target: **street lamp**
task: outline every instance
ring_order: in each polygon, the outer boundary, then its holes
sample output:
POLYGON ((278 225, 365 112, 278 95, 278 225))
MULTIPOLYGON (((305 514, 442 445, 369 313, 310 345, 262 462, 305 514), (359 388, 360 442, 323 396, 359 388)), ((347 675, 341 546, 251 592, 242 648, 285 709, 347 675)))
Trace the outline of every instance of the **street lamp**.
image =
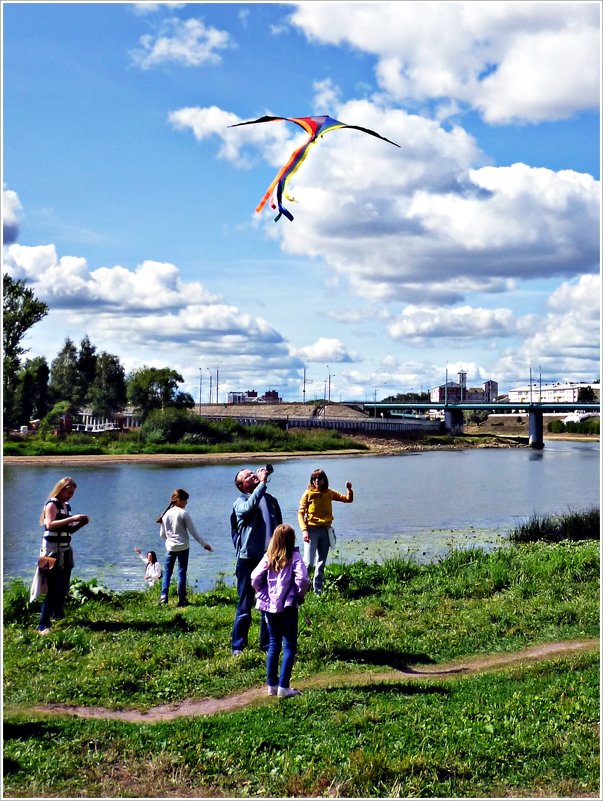
POLYGON ((210 368, 204 368, 208 371, 209 377, 209 386, 208 399, 208 403, 211 404, 212 402, 212 374, 210 370, 210 368))

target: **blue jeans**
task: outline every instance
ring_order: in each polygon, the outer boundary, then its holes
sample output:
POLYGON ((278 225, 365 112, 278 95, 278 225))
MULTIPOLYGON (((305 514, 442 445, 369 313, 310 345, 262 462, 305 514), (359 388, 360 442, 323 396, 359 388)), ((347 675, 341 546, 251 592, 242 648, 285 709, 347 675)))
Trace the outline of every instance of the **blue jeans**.
POLYGON ((265 613, 270 640, 267 655, 267 685, 272 686, 278 686, 289 689, 292 670, 297 650, 298 628, 298 607, 288 607, 281 613, 265 613), (280 675, 278 669, 281 649, 283 653, 280 675))
POLYGON ((39 623, 39 630, 49 628, 51 624, 51 618, 62 618, 64 615, 64 606, 69 590, 71 571, 70 567, 61 567, 57 564, 53 569, 46 572, 46 576, 48 584, 48 590, 42 605, 39 623))
POLYGON ((328 529, 325 527, 308 527, 308 533, 310 538, 310 542, 304 542, 304 550, 303 559, 309 572, 314 565, 315 567, 313 582, 313 588, 316 594, 322 592, 324 577, 324 570, 329 550, 329 544, 328 529))
MULTIPOLYGON (((263 557, 258 557, 253 559, 237 558, 236 571, 238 600, 232 632, 232 650, 242 651, 248 644, 248 635, 251 622, 251 615, 255 600, 255 592, 251 583, 251 573, 263 557)), ((264 613, 260 612, 260 648, 264 651, 268 650, 269 636, 264 613)))
POLYGON ((187 579, 187 572, 189 557, 189 548, 179 551, 167 551, 166 557, 161 591, 161 595, 167 599, 170 584, 176 560, 178 562, 177 581, 177 590, 179 602, 186 602, 186 597, 187 589, 186 585, 187 579))

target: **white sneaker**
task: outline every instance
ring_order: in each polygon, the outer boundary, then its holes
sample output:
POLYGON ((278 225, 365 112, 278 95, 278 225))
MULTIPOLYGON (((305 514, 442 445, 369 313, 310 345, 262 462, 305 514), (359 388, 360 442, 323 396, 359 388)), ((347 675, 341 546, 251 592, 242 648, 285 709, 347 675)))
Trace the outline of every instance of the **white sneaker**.
POLYGON ((270 696, 276 696, 277 694, 277 686, 269 685, 267 685, 267 689, 269 697, 270 696))
POLYGON ((286 698, 301 695, 301 693, 299 690, 292 688, 285 688, 279 686, 277 692, 278 698, 286 698))

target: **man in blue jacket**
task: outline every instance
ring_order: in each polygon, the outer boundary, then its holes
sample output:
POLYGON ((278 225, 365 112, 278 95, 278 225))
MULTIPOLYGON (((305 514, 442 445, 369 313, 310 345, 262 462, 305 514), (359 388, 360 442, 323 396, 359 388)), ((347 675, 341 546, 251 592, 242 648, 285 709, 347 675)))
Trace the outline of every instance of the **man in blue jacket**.
MULTIPOLYGON (((251 583, 251 573, 261 560, 266 550, 274 529, 283 522, 280 508, 276 498, 266 492, 269 472, 266 468, 260 468, 255 473, 248 469, 240 470, 235 479, 235 484, 242 494, 233 503, 232 523, 237 535, 235 545, 237 552, 236 570, 238 602, 232 632, 232 655, 239 655, 247 645, 252 611, 255 599, 255 592, 251 583)), ((269 637, 264 614, 261 612, 260 631, 260 648, 267 652, 269 641, 269 637)))

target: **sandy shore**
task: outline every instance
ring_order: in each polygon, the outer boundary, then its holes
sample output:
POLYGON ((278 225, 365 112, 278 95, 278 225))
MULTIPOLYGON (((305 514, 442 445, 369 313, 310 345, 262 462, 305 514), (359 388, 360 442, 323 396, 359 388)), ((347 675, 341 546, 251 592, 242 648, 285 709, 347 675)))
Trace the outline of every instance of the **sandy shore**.
POLYGON ((362 450, 345 450, 329 452, 289 452, 269 453, 259 452, 237 453, 189 454, 131 454, 109 455, 21 456, 6 456, 3 460, 4 464, 29 466, 34 465, 74 465, 91 463, 182 463, 205 464, 237 462, 268 462, 286 459, 308 457, 313 456, 322 458, 332 456, 362 456, 373 455, 373 452, 362 450))

